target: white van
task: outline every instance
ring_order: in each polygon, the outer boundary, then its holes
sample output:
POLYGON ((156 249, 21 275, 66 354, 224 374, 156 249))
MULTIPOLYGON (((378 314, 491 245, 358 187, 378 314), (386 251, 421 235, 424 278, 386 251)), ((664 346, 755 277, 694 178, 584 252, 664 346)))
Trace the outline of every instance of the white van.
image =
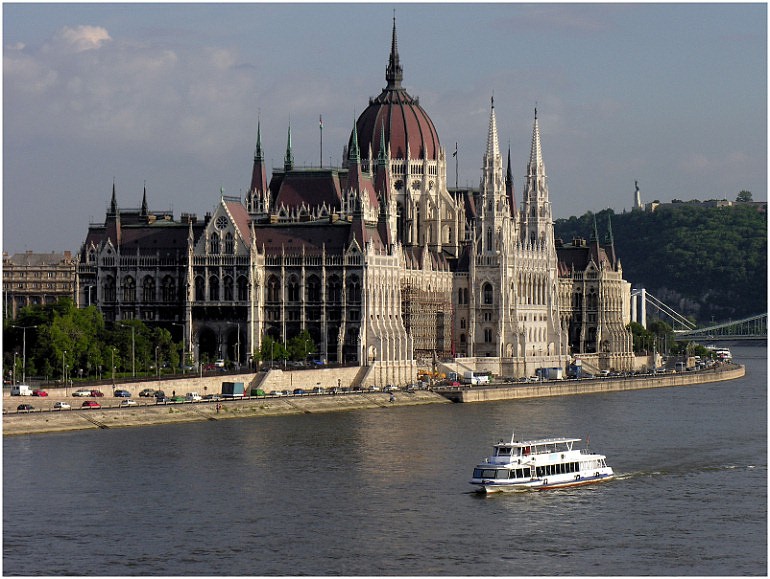
POLYGON ((189 401, 200 401, 202 400, 202 396, 196 392, 191 392, 186 395, 186 400, 189 401))
POLYGON ((16 385, 11 387, 11 396, 32 396, 32 389, 27 385, 16 385))

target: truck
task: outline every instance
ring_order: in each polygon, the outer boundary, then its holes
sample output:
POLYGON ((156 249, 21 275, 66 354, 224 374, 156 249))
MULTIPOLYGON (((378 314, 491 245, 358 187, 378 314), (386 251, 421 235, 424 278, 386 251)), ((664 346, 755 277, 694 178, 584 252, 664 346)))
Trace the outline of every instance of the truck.
POLYGON ((537 368, 536 373, 537 377, 542 380, 562 380, 564 376, 563 375, 563 369, 559 367, 547 367, 543 368, 537 368))
POLYGON ((481 374, 470 371, 466 371, 463 375, 462 382, 466 384, 474 385, 489 384, 489 374, 481 374))
POLYGON ((32 389, 27 385, 20 384, 18 385, 12 386, 11 391, 11 396, 32 396, 32 389))
POLYGON ((223 398, 240 398, 244 396, 244 391, 245 391, 243 382, 226 382, 228 381, 222 383, 222 389, 221 393, 223 398))

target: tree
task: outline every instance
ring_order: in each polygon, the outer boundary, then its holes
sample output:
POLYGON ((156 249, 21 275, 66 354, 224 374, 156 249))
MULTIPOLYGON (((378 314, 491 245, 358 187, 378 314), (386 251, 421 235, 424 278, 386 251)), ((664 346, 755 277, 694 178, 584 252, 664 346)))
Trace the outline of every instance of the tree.
POLYGON ((282 343, 274 339, 274 338, 266 334, 262 341, 260 352, 260 356, 262 360, 272 362, 288 358, 288 354, 282 343))
POLYGON ((749 191, 743 190, 738 193, 738 194, 736 198, 736 202, 742 203, 745 202, 752 202, 752 193, 749 191))
POLYGON ((295 336, 289 341, 288 348, 289 357, 293 360, 298 361, 305 360, 308 356, 316 351, 316 346, 310 334, 307 330, 302 330, 299 334, 295 336))

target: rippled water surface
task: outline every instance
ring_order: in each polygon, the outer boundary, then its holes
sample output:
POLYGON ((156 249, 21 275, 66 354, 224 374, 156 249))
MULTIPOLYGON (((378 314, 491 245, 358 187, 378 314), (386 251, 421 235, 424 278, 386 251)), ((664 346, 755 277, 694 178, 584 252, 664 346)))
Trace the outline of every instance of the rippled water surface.
POLYGON ((700 386, 531 400, 372 410, 5 438, 3 442, 3 574, 10 575, 767 575, 767 359, 765 348, 733 348, 737 360, 749 368, 745 379, 700 386), (467 483, 473 467, 496 440, 508 437, 515 426, 517 437, 590 436, 590 448, 606 453, 618 479, 596 486, 546 492, 478 496, 467 483))

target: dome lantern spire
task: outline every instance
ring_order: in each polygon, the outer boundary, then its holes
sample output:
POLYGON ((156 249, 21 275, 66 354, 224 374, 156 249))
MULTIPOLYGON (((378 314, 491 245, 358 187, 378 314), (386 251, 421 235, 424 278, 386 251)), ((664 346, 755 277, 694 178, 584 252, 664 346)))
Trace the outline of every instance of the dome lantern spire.
POLYGON ((403 79, 403 70, 401 66, 398 52, 396 31, 395 12, 394 10, 393 22, 391 51, 387 68, 386 73, 387 89, 392 90, 401 88, 401 82, 403 79))

